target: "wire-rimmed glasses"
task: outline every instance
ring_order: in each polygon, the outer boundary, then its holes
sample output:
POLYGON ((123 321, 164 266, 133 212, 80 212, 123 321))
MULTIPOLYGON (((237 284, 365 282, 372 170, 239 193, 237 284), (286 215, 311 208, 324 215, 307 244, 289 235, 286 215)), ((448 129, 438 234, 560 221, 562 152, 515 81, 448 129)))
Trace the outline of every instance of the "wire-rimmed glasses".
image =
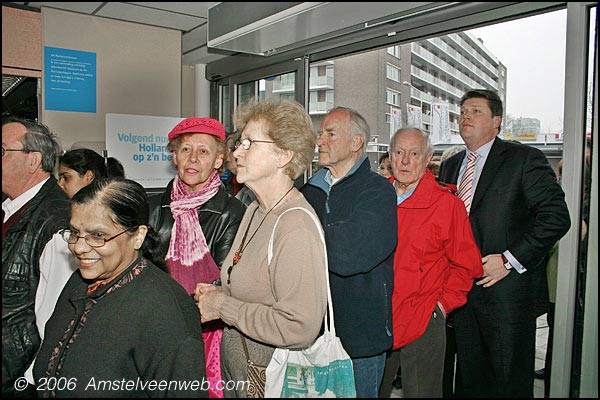
POLYGON ((125 230, 111 237, 106 238, 101 234, 89 234, 84 236, 80 236, 72 230, 68 229, 64 229, 59 232, 64 240, 69 244, 75 244, 80 238, 84 239, 87 244, 91 247, 96 248, 104 246, 108 242, 112 240, 126 232, 131 230, 125 230))
POLYGON ((7 151, 8 152, 22 152, 27 153, 31 152, 30 150, 22 149, 9 149, 2 146, 2 157, 4 157, 7 151))
POLYGON ((249 150, 252 144, 257 143, 275 143, 274 141, 260 140, 255 140, 247 138, 242 140, 235 143, 235 149, 239 148, 241 146, 245 151, 249 150))

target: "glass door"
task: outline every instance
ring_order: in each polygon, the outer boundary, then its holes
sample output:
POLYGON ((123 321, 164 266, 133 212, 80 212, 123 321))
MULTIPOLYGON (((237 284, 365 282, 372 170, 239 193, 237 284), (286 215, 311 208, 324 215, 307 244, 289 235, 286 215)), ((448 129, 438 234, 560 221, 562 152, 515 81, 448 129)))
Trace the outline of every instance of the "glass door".
MULTIPOLYGON (((277 98, 291 100, 295 100, 305 107, 307 103, 305 85, 306 79, 304 75, 306 70, 304 58, 282 63, 258 70, 223 78, 215 82, 211 91, 211 104, 218 104, 218 108, 213 108, 213 116, 221 121, 224 125, 228 135, 233 132, 234 128, 232 121, 232 115, 238 105, 242 104, 256 97, 260 101, 267 99, 277 98)), ((296 181, 297 187, 304 183, 311 174, 308 170, 304 175, 296 181)))

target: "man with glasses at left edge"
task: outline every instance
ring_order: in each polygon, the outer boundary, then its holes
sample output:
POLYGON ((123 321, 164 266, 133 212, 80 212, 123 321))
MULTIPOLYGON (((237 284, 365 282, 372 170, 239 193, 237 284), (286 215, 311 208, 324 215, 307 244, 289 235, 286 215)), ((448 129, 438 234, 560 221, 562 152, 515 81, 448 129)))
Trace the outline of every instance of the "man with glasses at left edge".
POLYGON ((2 397, 37 397, 30 369, 41 342, 45 323, 52 313, 57 299, 64 285, 76 267, 72 261, 67 245, 58 232, 69 227, 70 213, 70 204, 67 196, 58 185, 52 173, 61 148, 55 138, 46 126, 27 120, 12 117, 2 121, 2 189, 4 200, 2 204, 2 355, 2 397))

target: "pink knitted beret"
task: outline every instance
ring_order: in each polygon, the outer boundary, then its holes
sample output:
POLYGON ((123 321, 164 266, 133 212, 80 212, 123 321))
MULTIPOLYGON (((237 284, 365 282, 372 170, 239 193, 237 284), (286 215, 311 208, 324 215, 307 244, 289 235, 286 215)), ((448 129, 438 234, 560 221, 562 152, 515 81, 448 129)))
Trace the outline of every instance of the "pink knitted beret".
POLYGON ((212 135, 224 141, 225 139, 225 127, 217 120, 207 117, 198 118, 197 116, 185 119, 179 123, 169 132, 168 136, 169 142, 173 141, 178 136, 185 133, 196 133, 212 135))

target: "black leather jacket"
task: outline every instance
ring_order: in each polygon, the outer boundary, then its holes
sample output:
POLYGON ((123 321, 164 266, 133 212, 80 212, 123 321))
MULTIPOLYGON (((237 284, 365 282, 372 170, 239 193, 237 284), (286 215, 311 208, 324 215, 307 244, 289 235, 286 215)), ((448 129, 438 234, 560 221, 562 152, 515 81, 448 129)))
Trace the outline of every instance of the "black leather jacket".
POLYGON ((40 345, 40 338, 36 324, 35 309, 35 298, 39 280, 39 260, 45 246, 58 230, 68 228, 71 211, 69 199, 57 184, 55 178, 51 176, 36 195, 26 206, 23 212, 8 230, 2 241, 2 394, 10 396, 16 393, 13 387, 15 379, 22 376, 34 357, 40 345))
MULTIPOLYGON (((211 254, 216 264, 220 268, 231 247, 246 208, 240 201, 226 192, 225 187, 221 184, 218 192, 199 209, 198 214, 201 227, 211 254)), ((162 258, 164 259, 168 250, 174 220, 170 208, 173 180, 168 185, 164 193, 160 193, 149 196, 150 212, 150 223, 158 233, 160 237, 162 258)))

